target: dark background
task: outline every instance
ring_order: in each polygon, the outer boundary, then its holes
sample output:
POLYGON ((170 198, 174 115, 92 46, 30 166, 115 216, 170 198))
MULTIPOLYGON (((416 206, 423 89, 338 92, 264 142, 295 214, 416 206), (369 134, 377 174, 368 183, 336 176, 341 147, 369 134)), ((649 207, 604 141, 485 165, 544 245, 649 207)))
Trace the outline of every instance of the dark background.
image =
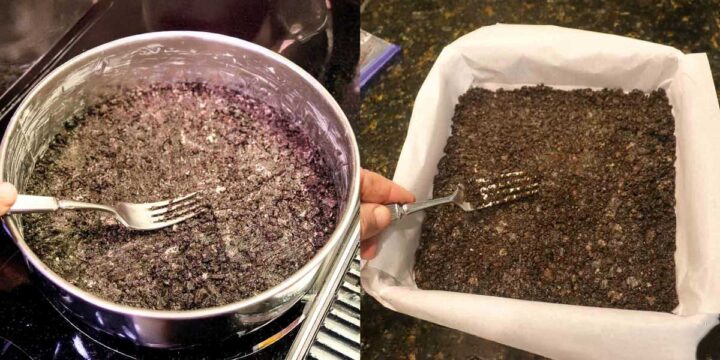
MULTIPOLYGON (((355 124, 364 166, 391 178, 405 137, 414 99, 424 79, 442 48, 460 36, 480 27, 497 23, 549 24, 621 35, 673 46, 686 53, 707 52, 715 83, 720 85, 720 0, 689 1, 651 1, 647 0, 625 1, 494 1, 453 0, 445 1, 413 0, 366 0, 362 6, 362 29, 402 47, 402 55, 370 85, 361 107, 360 118, 355 124)), ((533 359, 537 356, 394 312, 383 307, 367 294, 362 301, 362 323, 363 359, 533 359)), ((699 355, 703 358, 720 358, 720 353, 704 355, 709 348, 720 346, 720 335, 717 329, 713 333, 715 337, 703 341, 699 355)))

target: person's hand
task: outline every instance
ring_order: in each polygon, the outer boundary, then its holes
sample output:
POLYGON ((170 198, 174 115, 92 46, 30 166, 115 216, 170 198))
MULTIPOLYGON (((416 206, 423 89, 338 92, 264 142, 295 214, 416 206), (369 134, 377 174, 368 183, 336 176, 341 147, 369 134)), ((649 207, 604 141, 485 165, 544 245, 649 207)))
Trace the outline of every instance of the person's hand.
POLYGON ((361 207, 360 211, 361 219, 361 257, 364 259, 371 259, 375 257, 377 252, 377 235, 391 224, 391 212, 382 204, 399 203, 408 203, 416 201, 414 195, 395 183, 376 173, 363 169, 361 172, 361 207))
POLYGON ((0 216, 4 215, 8 212, 11 207, 15 202, 17 197, 17 191, 13 185, 9 183, 5 182, 0 184, 0 216))

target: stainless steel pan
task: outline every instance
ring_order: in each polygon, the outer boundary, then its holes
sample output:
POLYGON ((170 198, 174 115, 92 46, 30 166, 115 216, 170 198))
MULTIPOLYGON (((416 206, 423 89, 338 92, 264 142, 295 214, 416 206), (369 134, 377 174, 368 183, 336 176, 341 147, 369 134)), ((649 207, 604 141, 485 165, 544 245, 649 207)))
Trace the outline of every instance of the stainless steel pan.
POLYGON ((339 244, 343 242, 357 224, 353 222, 359 208, 359 155, 354 135, 346 117, 329 93, 312 77, 290 61, 260 46, 238 39, 210 33, 176 31, 151 33, 120 39, 85 52, 59 67, 39 83, 22 103, 10 122, 0 145, 0 180, 12 182, 22 192, 37 160, 66 119, 75 115, 99 98, 123 85, 173 81, 201 81, 228 86, 250 94, 294 115, 294 119, 306 127, 333 168, 334 180, 339 191, 340 209, 337 226, 326 244, 305 266, 276 286, 256 296, 223 306, 187 311, 161 311, 129 307, 104 300, 69 283, 45 265, 28 246, 23 236, 22 215, 3 217, 4 225, 22 252, 35 279, 54 306, 68 311, 92 327, 130 340, 140 345, 156 347, 178 347, 218 338, 232 333, 256 328, 281 314, 298 301, 313 284, 319 273, 330 260, 339 244))

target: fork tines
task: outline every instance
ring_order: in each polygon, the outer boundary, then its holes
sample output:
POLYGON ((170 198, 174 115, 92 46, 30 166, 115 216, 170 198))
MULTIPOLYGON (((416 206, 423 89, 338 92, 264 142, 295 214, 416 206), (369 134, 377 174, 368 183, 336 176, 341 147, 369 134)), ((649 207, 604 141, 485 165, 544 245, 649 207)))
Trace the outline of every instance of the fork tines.
POLYGON ((513 201, 534 195, 539 192, 540 182, 533 177, 528 175, 523 171, 505 173, 491 178, 479 178, 476 181, 480 186, 481 202, 475 209, 482 209, 513 201))
POLYGON ((156 222, 167 220, 170 220, 174 222, 179 222, 194 216, 198 214, 199 212, 200 205, 198 201, 198 192, 194 192, 189 194, 170 200, 147 204, 149 207, 151 215, 156 222))

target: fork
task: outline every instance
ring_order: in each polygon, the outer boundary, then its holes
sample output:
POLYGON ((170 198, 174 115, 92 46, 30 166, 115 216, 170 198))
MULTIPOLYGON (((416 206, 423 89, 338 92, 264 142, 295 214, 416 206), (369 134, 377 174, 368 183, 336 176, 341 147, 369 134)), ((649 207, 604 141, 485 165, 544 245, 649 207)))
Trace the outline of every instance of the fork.
POLYGON ((15 203, 9 210, 8 214, 38 213, 51 212, 59 210, 97 210, 113 214, 117 221, 124 226, 133 230, 155 230, 176 224, 196 216, 201 211, 196 211, 199 207, 195 197, 199 193, 195 192, 174 199, 150 203, 134 203, 120 202, 113 206, 104 205, 68 200, 59 200, 53 197, 29 195, 18 195, 15 203))
POLYGON ((465 189, 464 185, 458 184, 456 190, 450 195, 445 197, 432 199, 425 201, 406 204, 390 204, 385 206, 390 210, 393 221, 398 220, 407 215, 416 212, 432 207, 452 203, 460 207, 465 211, 472 211, 484 209, 517 200, 531 196, 539 192, 540 183, 533 178, 522 171, 505 173, 491 178, 480 178, 475 180, 477 186, 480 186, 479 192, 481 200, 480 204, 474 205, 465 201, 465 189))

